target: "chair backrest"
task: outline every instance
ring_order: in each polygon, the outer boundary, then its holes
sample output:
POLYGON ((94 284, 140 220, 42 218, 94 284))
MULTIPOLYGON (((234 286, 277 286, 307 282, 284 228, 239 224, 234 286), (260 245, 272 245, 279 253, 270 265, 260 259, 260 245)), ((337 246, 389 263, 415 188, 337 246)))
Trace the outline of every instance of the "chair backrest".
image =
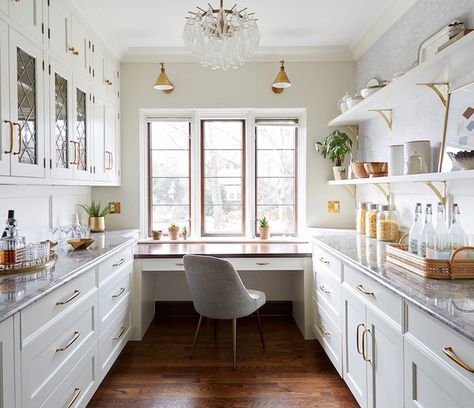
POLYGON ((240 317, 244 314, 252 300, 236 270, 230 262, 215 257, 194 255, 186 255, 183 257, 186 277, 196 311, 203 316, 216 319, 231 319, 240 317))

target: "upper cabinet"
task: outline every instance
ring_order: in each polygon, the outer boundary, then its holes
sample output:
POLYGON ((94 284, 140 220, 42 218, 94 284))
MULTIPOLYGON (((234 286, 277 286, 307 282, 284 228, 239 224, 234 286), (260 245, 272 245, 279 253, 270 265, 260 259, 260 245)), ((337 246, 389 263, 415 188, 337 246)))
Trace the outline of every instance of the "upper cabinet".
POLYGON ((4 22, 0 21, 0 121, 0 176, 10 176, 10 161, 13 151, 13 129, 10 125, 10 116, 9 85, 8 46, 8 27, 4 22))
POLYGON ((71 37, 71 47, 73 58, 72 57, 73 62, 74 72, 85 77, 91 76, 90 56, 91 46, 90 35, 85 25, 74 15, 72 16, 71 37))
MULTIPOLYGON (((45 30, 43 11, 43 0, 10 0, 8 3, 8 16, 15 22, 14 27, 19 30, 27 34, 33 42, 43 43, 43 34, 45 30)), ((48 0, 52 2, 56 0, 48 0)))
POLYGON ((47 35, 49 48, 50 52, 54 54, 63 61, 68 62, 70 60, 73 50, 72 46, 70 45, 71 41, 71 13, 69 8, 65 2, 56 0, 50 0, 47 7, 48 13, 48 22, 47 35))

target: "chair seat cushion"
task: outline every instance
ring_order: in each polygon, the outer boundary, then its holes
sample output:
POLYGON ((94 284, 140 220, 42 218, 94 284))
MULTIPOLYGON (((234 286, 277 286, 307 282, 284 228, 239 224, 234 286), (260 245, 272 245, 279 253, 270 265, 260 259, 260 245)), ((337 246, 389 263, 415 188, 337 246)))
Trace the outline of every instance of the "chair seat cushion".
POLYGON ((248 289, 247 291, 252 299, 255 299, 257 308, 255 310, 259 309, 262 306, 266 303, 266 298, 265 293, 260 291, 254 290, 250 290, 248 289))

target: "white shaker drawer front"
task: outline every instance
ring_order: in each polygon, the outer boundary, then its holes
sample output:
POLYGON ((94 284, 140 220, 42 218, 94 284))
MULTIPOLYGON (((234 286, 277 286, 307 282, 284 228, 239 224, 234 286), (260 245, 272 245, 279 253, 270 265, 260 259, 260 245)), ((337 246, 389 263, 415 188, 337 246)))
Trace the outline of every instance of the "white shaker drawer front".
POLYGON ((21 311, 21 336, 23 344, 28 341, 30 337, 36 333, 42 328, 63 315, 71 308, 78 303, 92 291, 96 290, 95 281, 95 270, 91 269, 65 285, 59 288, 28 307, 21 311))
POLYGON ((84 354, 97 340, 96 324, 97 320, 97 297, 95 292, 70 311, 67 316, 59 320, 44 332, 23 348, 21 352, 21 365, 23 408, 30 407, 39 407, 51 394, 57 385, 71 370, 84 354))
POLYGON ((462 336, 443 324, 414 306, 408 305, 407 330, 407 337, 413 336, 424 346, 437 356, 441 361, 448 365, 471 384, 474 390, 474 342, 462 336))
POLYGON ((86 407, 93 395, 99 384, 98 373, 98 347, 96 342, 74 367, 53 393, 40 408, 73 408, 86 407))
POLYGON ((98 266, 99 278, 99 283, 111 276, 114 273, 125 266, 128 262, 133 261, 133 255, 131 245, 114 254, 109 257, 105 260, 98 266))
POLYGON ((145 271, 184 271, 184 264, 182 258, 169 258, 165 259, 142 259, 142 270, 145 271))
POLYGON ((378 283, 366 276, 362 273, 351 267, 346 265, 344 269, 344 281, 349 286, 369 304, 373 305, 381 312, 393 320, 394 323, 401 327, 403 310, 403 302, 400 297, 378 283))
POLYGON ((335 276, 340 282, 342 279, 342 263, 340 259, 326 251, 318 246, 313 244, 313 270, 316 271, 325 270, 335 275, 335 276))
POLYGON ((314 273, 314 291, 313 296, 315 296, 318 303, 322 305, 340 329, 341 325, 341 284, 333 274, 322 269, 314 273))

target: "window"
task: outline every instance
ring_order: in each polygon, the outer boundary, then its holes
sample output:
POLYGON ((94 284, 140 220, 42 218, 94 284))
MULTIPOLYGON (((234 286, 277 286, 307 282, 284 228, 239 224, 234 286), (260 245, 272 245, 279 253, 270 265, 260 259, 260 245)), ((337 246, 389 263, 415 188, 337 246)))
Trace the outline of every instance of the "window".
POLYGON ((256 166, 256 216, 258 220, 264 216, 271 221, 271 230, 273 235, 297 235, 296 171, 297 121, 293 120, 282 120, 276 121, 256 120, 256 135, 255 140, 256 154, 255 158, 256 166))
POLYGON ((201 146, 202 150, 201 165, 201 206, 202 210, 201 225, 201 235, 245 235, 245 202, 244 198, 245 184, 245 163, 244 159, 245 141, 245 120, 202 120, 201 125, 201 146))
POLYGON ((170 224, 174 223, 181 227, 185 226, 189 228, 190 210, 190 136, 191 125, 189 121, 183 121, 172 120, 168 121, 153 121, 148 123, 150 176, 149 193, 149 230, 162 230, 166 233, 170 224))

